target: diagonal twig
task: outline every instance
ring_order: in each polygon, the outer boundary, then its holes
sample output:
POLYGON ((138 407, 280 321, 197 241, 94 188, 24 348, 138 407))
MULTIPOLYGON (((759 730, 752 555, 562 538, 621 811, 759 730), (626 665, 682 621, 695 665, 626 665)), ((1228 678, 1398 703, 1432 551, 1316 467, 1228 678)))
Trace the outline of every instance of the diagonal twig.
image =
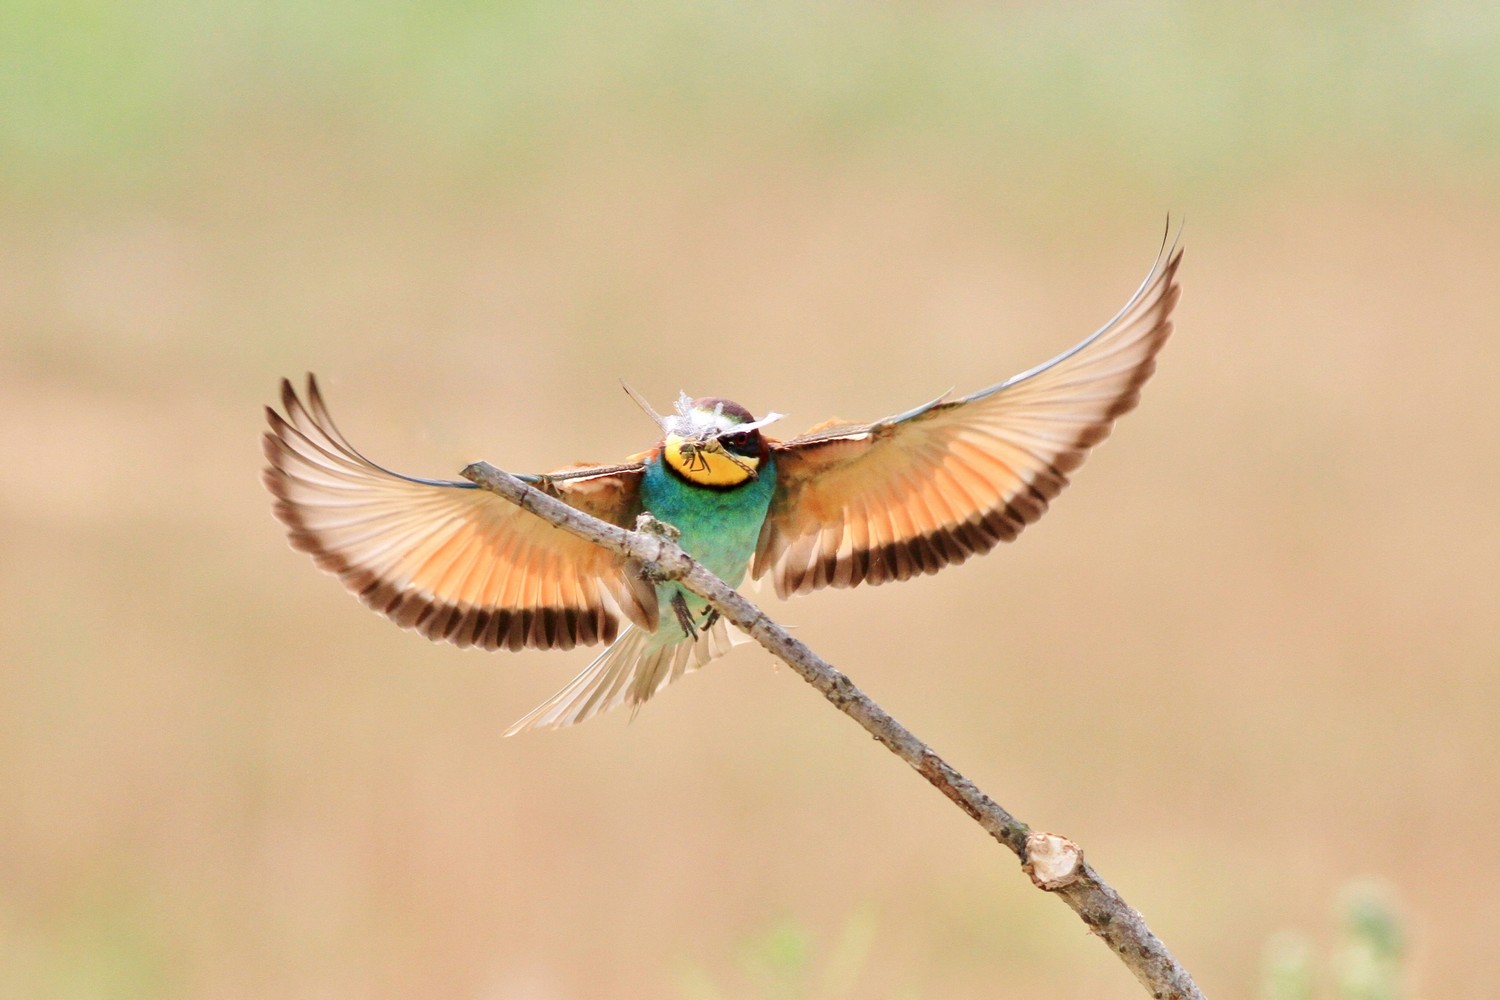
POLYGON ((746 599, 687 555, 665 532, 645 530, 630 531, 594 518, 486 463, 478 461, 463 470, 462 476, 560 528, 647 566, 663 580, 673 580, 704 599, 724 617, 787 664, 875 738, 912 767, 1021 860, 1024 869, 1038 887, 1060 896, 1120 959, 1157 1000, 1204 1000, 1191 977, 1147 926, 1143 918, 1085 862, 1080 848, 1064 837, 1032 831, 972 783, 835 669, 746 599))

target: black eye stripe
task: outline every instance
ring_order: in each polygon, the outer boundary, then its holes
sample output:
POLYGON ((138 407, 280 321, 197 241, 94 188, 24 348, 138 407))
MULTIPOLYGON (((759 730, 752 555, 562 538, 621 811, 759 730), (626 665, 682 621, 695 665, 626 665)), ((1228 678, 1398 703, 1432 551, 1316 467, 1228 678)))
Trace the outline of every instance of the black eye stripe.
POLYGON ((758 455, 760 448, 760 437, 758 431, 742 432, 721 435, 720 441, 728 449, 747 455, 758 455))

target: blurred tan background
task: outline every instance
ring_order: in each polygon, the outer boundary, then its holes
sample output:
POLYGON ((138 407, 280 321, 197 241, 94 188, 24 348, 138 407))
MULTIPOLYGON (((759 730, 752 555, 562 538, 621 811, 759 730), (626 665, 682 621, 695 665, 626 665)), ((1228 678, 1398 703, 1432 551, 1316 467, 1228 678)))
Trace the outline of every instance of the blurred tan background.
POLYGON ((1252 998, 1265 941, 1286 926, 1329 939, 1337 895, 1352 878, 1381 879, 1406 918, 1415 996, 1486 999, 1500 993, 1500 640, 1500 456, 1500 7, 1480 3, 1272 5, 1242 12, 1185 5, 658 3, 20 3, 0 11, 0 602, 0 997, 926 998, 1139 996, 1138 987, 1065 907, 1035 891, 978 828, 756 647, 745 648, 646 707, 563 733, 502 741, 500 731, 583 666, 589 653, 488 655, 435 646, 372 615, 286 545, 259 484, 261 411, 282 375, 319 372, 344 431, 378 462, 445 477, 479 457, 518 471, 621 457, 650 444, 652 429, 617 386, 622 377, 665 406, 680 389, 789 413, 789 433, 833 415, 867 419, 1008 376, 1071 344, 1114 312, 1149 267, 1168 210, 1188 221, 1178 332, 1144 398, 1041 523, 991 556, 907 585, 820 595, 767 607, 1024 820, 1074 837, 1217 998, 1252 998))

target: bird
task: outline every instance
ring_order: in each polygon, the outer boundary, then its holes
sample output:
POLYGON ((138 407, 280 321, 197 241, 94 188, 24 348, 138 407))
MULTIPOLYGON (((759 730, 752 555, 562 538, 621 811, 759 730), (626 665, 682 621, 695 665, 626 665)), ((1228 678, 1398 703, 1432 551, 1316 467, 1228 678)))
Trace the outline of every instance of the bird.
MULTIPOLYGON (((1122 309, 1103 326, 1065 351, 1009 379, 954 399, 950 394, 873 422, 828 421, 785 441, 762 433, 780 414, 759 417, 729 398, 680 396, 665 416, 626 386, 661 435, 655 446, 618 464, 571 466, 518 478, 571 506, 615 525, 631 527, 644 512, 678 530, 681 548, 730 585, 769 576, 779 596, 905 580, 955 565, 1013 539, 1045 512, 1088 453, 1136 403, 1172 327, 1182 249, 1165 239, 1153 267, 1122 309)), ((653 580, 642 566, 568 533, 471 482, 413 477, 389 470, 362 455, 335 426, 315 377, 309 373, 303 395, 282 379, 279 410, 267 406, 262 479, 290 542, 374 610, 432 640, 488 650, 608 645, 568 684, 505 733, 566 727, 628 703, 635 710, 673 681, 723 655, 733 645, 726 621, 678 583, 653 580)))

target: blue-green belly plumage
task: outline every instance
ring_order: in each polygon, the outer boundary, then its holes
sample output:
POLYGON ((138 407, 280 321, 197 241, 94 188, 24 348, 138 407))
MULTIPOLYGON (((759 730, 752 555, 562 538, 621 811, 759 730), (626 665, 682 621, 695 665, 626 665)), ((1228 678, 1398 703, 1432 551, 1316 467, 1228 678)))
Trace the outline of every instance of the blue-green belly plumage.
MULTIPOLYGON (((681 532, 679 543, 685 551, 726 582, 737 586, 746 572, 775 489, 776 475, 773 461, 762 464, 757 477, 729 490, 692 485, 668 469, 659 456, 646 465, 640 493, 643 508, 661 521, 671 524, 681 532)), ((674 641, 686 638, 670 603, 679 592, 687 598, 696 623, 708 617, 702 600, 686 592, 677 583, 664 583, 657 588, 661 620, 655 637, 660 641, 674 641)))

